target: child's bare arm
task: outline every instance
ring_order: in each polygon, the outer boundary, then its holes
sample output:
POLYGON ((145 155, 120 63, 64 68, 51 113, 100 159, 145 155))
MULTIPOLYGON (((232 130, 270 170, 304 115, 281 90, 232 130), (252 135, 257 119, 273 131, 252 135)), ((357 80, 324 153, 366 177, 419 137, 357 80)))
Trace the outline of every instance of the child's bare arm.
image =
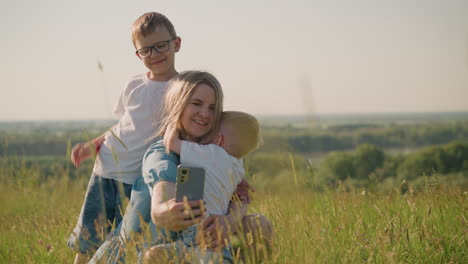
POLYGON ((174 153, 180 154, 181 150, 182 141, 179 137, 175 124, 171 124, 166 130, 163 143, 166 148, 166 152, 168 153, 171 151, 176 152, 174 153))
POLYGON ((254 188, 250 186, 250 185, 244 177, 239 184, 237 186, 233 196, 233 200, 238 199, 248 204, 250 204, 250 203, 252 200, 251 192, 255 192, 254 188))
POLYGON ((89 142, 82 143, 78 143, 72 148, 71 153, 71 160, 75 167, 79 168, 82 161, 83 161, 89 158, 94 154, 95 155, 98 153, 100 148, 104 141, 105 137, 105 133, 102 134, 91 141, 89 142))
POLYGON ((248 204, 245 202, 237 200, 238 201, 231 201, 228 208, 228 215, 211 215, 203 220, 203 226, 204 232, 202 233, 204 237, 202 239, 198 236, 198 244, 205 240, 206 246, 210 249, 215 249, 221 246, 223 246, 228 239, 230 234, 237 233, 242 230, 242 220, 246 214, 248 209, 248 204))

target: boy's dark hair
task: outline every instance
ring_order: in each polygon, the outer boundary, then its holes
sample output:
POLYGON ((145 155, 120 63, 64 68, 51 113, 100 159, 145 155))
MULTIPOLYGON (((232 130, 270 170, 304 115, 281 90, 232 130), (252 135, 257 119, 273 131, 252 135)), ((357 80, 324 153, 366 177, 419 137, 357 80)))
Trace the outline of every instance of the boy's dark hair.
POLYGON ((155 12, 148 12, 139 17, 133 24, 132 29, 132 35, 131 37, 134 44, 137 39, 141 37, 145 37, 150 34, 154 32, 157 27, 163 26, 167 29, 172 38, 178 37, 177 36, 174 26, 168 18, 162 14, 155 12))

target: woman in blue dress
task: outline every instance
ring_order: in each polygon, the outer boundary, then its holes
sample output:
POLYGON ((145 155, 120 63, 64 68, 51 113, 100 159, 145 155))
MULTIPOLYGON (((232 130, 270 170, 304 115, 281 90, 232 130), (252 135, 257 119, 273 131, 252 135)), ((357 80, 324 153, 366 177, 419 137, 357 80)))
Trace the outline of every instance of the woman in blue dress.
MULTIPOLYGON (((182 202, 175 202, 175 187, 177 167, 180 158, 174 153, 166 151, 161 137, 156 137, 155 142, 149 148, 143 158, 142 175, 137 179, 132 188, 130 201, 123 219, 118 228, 110 234, 102 246, 97 251, 89 263, 124 263, 128 255, 136 255, 140 261, 145 254, 146 249, 154 245, 178 241, 178 232, 203 220, 203 236, 204 246, 210 249, 223 248, 224 262, 232 262, 232 256, 226 246, 230 233, 250 233, 254 239, 261 243, 270 243, 272 238, 272 225, 265 216, 257 214, 253 215, 246 215, 248 204, 250 200, 248 193, 249 185, 245 182, 240 183, 233 197, 233 201, 230 205, 230 209, 228 215, 211 215, 205 219, 202 201, 192 201, 188 203, 189 208, 182 202)), ((223 110, 223 94, 221 86, 215 77, 207 72, 193 71, 188 71, 180 74, 172 80, 164 99, 163 120, 156 135, 163 135, 168 124, 175 121, 182 139, 203 144, 209 142, 218 132, 220 116, 223 110)))

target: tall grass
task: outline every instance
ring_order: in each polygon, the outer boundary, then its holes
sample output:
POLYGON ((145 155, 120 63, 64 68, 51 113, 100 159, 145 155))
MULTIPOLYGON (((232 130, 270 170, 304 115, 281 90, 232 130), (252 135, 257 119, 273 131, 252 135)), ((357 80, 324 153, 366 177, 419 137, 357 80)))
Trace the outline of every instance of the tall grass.
POLYGON ((84 195, 87 181, 84 177, 72 180, 68 179, 65 168, 57 168, 56 175, 42 175, 39 169, 35 165, 30 168, 22 167, 9 167, 4 163, 0 170, 0 263, 71 263, 75 254, 66 248, 66 240, 76 222, 84 195))
MULTIPOLYGON (((263 259, 263 263, 468 263, 467 218, 468 193, 458 187, 432 180, 428 181, 422 191, 401 195, 397 185, 394 191, 384 193, 374 190, 354 189, 347 186, 339 186, 334 190, 317 191, 305 185, 303 171, 292 169, 285 177, 289 177, 290 181, 281 181, 281 186, 270 183, 263 183, 263 188, 256 193, 249 211, 263 213, 271 220, 275 228, 274 243, 270 255, 263 259)), ((85 192, 88 179, 87 173, 82 173, 73 178, 67 177, 69 168, 65 165, 58 167, 52 175, 41 175, 40 169, 31 165, 12 165, 12 161, 3 159, 0 168, 0 263, 71 263, 75 254, 66 246, 66 241, 76 222, 85 192)), ((256 263, 262 261, 249 254, 244 261, 248 263, 256 263)))
POLYGON ((273 259, 276 263, 441 263, 466 263, 467 234, 466 215, 466 197, 459 191, 438 189, 425 191, 416 195, 401 195, 396 192, 389 195, 370 194, 366 192, 334 192, 316 193, 307 191, 284 193, 276 196, 270 195, 256 199, 260 202, 259 210, 265 210, 276 226, 276 241, 273 259))

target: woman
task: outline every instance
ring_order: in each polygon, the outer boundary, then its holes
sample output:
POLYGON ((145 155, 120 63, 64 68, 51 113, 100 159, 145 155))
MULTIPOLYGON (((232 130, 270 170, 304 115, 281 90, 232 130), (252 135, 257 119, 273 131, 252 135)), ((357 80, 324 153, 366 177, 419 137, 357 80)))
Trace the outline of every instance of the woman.
MULTIPOLYGON (((189 201, 190 211, 181 203, 175 202, 175 187, 176 169, 180 159, 173 153, 168 154, 161 140, 157 140, 148 150, 143 159, 142 174, 133 185, 131 199, 121 225, 116 230, 98 250, 90 263, 106 261, 112 263, 123 260, 125 246, 130 250, 136 247, 139 253, 150 245, 160 244, 177 240, 177 232, 199 222, 204 218, 203 201, 189 201), (128 243, 133 243, 135 247, 128 247, 128 243), (137 236, 143 233, 148 236, 137 236)), ((178 126, 180 136, 185 140, 201 143, 207 143, 216 135, 222 110, 223 93, 220 85, 214 76, 206 72, 188 71, 180 74, 172 81, 165 97, 163 113, 164 119, 157 135, 162 136, 168 124, 175 121, 178 126)), ((212 215, 203 220, 205 239, 208 248, 214 248, 222 246, 228 237, 228 230, 241 226, 244 232, 261 229, 263 237, 269 241, 271 237, 271 225, 265 217, 258 215, 245 216, 247 201, 239 203, 231 203, 231 211, 227 216, 212 215), (222 230, 221 234, 215 230, 222 230)))

